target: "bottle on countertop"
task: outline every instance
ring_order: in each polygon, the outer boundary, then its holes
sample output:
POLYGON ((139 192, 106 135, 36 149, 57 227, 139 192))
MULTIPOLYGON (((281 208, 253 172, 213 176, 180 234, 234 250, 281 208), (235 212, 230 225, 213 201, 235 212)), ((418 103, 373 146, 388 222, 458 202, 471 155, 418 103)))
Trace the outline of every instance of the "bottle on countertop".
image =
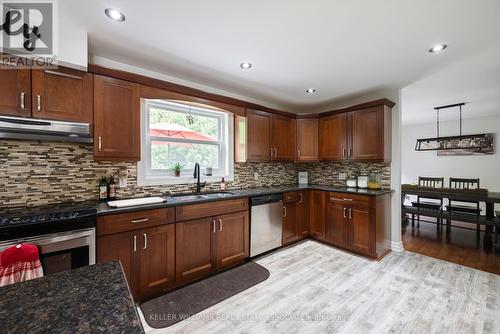
POLYGON ((222 180, 220 184, 220 188, 223 192, 226 188, 226 185, 225 180, 223 177, 222 180))
POLYGON ((108 196, 108 184, 104 175, 99 183, 99 200, 102 201, 106 201, 108 196))
POLYGON ((108 185, 108 198, 112 200, 116 199, 116 191, 117 187, 114 178, 113 174, 110 178, 110 181, 108 185))

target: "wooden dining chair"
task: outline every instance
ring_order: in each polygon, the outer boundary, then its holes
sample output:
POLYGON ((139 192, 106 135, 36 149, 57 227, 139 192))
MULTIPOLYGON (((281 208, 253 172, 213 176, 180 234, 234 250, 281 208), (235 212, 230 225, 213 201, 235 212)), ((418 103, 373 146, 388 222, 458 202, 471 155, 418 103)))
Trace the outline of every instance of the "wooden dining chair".
MULTIPOLYGON (((449 212, 457 212, 474 215, 481 215, 480 202, 476 201, 468 201, 460 200, 449 198, 449 203, 446 209, 449 212)), ((480 185, 480 179, 454 178, 450 178, 449 183, 449 188, 460 189, 479 189, 480 185)), ((480 232, 480 224, 476 224, 476 228, 478 233, 480 232)), ((451 220, 449 218, 446 225, 451 226, 451 220)))
MULTIPOLYGON (((411 203, 413 207, 430 209, 441 210, 443 206, 443 199, 439 198, 425 197, 417 196, 417 201, 411 203)), ((435 188, 442 188, 444 185, 444 177, 418 177, 418 185, 421 186, 435 188)), ((443 223, 441 218, 437 218, 436 222, 439 226, 443 223)), ((412 226, 414 226, 415 214, 412 214, 412 226)), ((420 215, 417 214, 417 221, 419 226, 420 220, 420 215)))

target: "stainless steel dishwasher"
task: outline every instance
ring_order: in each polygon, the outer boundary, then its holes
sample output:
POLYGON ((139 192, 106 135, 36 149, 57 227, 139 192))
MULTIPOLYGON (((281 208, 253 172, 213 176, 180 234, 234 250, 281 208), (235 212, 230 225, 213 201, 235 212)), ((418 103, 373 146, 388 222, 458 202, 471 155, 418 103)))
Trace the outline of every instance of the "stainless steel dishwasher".
POLYGON ((283 195, 281 193, 277 194, 266 195, 251 197, 250 199, 251 211, 251 219, 250 252, 250 256, 253 257, 281 246, 282 244, 282 227, 283 201, 283 195))

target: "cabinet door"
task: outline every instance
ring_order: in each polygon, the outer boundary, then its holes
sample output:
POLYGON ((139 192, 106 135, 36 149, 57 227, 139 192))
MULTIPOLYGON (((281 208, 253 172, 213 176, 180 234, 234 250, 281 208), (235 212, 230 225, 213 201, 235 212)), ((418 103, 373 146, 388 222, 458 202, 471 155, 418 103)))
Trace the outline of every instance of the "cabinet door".
POLYGON ((346 227, 347 227, 346 217, 348 208, 343 205, 336 203, 327 202, 326 205, 325 221, 326 229, 326 240, 331 243, 336 245, 343 246, 348 246, 347 237, 348 239, 347 231, 346 227))
POLYGON ((282 233, 282 244, 288 244, 297 240, 298 239, 297 226, 297 222, 298 216, 297 218, 298 208, 298 202, 283 203, 284 207, 282 233))
POLYGON ((115 260, 119 260, 122 266, 130 289, 134 299, 138 299, 139 295, 138 283, 139 265, 139 248, 140 246, 139 231, 132 232, 126 232, 97 237, 96 253, 97 263, 115 260))
POLYGON ((252 110, 247 110, 247 161, 269 161, 271 158, 271 115, 264 112, 252 110))
POLYGON ((217 268, 224 268, 244 261, 249 255, 249 224, 248 211, 244 211, 223 215, 217 218, 217 245, 216 250, 217 268))
POLYGON ((146 229, 139 230, 141 240, 140 255, 140 274, 139 282, 140 298, 146 298, 165 291, 175 282, 175 224, 169 224, 146 229))
POLYGON ((96 75, 94 77, 94 158, 100 160, 125 160, 129 161, 140 160, 140 94, 139 85, 134 83, 107 77, 96 75))
POLYGON ((384 136, 383 131, 383 109, 378 107, 349 112, 349 129, 350 127, 349 145, 350 149, 349 154, 349 159, 354 160, 381 160, 384 158, 383 151, 384 136))
POLYGON ((350 234, 350 246, 355 249, 361 252, 368 254, 370 253, 370 232, 369 215, 369 211, 368 207, 362 206, 354 206, 349 208, 350 210, 349 216, 350 234))
POLYGON ((296 136, 295 131, 295 123, 294 119, 288 117, 272 115, 272 130, 271 132, 272 142, 271 146, 274 151, 272 159, 280 161, 294 161, 295 155, 295 140, 296 136))
POLYGON ((338 161, 347 159, 347 124, 347 115, 345 113, 336 115, 320 118, 319 123, 319 160, 329 160, 338 161))
POLYGON ((92 74, 71 69, 61 68, 58 70, 32 70, 32 106, 33 104, 32 116, 38 118, 44 118, 57 120, 83 122, 89 123, 93 123, 93 85, 92 74))
POLYGON ((6 115, 24 117, 31 117, 31 81, 30 70, 26 69, 0 69, 0 115, 6 115))
POLYGON ((320 240, 325 240, 325 192, 316 190, 311 190, 309 194, 309 227, 310 235, 314 238, 320 240))
POLYGON ((180 282, 192 280, 203 276, 216 269, 215 248, 216 226, 216 222, 215 218, 203 218, 176 224, 176 236, 175 240, 176 258, 176 281, 180 282))
POLYGON ((297 205, 297 234, 299 238, 306 238, 309 234, 309 207, 308 203, 309 203, 308 199, 309 195, 308 191, 300 191, 299 194, 299 201, 297 205))
POLYGON ((318 118, 312 119, 297 119, 296 123, 297 125, 297 161, 318 161, 318 118))

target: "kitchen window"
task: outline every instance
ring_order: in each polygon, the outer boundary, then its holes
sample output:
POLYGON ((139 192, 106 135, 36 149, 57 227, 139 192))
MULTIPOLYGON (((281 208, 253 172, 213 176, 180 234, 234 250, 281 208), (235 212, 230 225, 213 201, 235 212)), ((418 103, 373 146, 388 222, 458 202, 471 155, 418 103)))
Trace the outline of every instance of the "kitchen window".
POLYGON ((141 160, 138 164, 138 185, 186 184, 196 182, 193 176, 195 162, 199 162, 201 169, 201 180, 211 182, 220 181, 223 177, 227 180, 233 180, 233 117, 230 113, 209 108, 169 101, 144 99, 142 103, 141 118, 141 160), (184 166, 178 178, 172 170, 173 166, 178 163, 184 166), (212 168, 212 176, 206 176, 206 168, 212 168))

